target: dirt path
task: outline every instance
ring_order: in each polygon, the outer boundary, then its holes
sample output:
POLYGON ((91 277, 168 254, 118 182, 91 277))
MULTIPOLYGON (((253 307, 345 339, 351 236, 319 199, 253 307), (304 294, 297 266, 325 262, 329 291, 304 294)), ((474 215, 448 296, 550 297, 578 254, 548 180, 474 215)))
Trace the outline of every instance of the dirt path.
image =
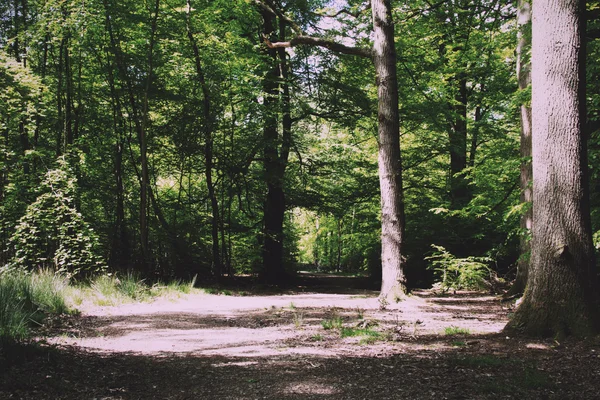
POLYGON ((407 300, 381 311, 374 291, 355 289, 342 294, 310 292, 268 296, 191 295, 176 301, 161 300, 153 303, 89 308, 47 340, 51 346, 5 371, 0 377, 0 398, 29 399, 344 399, 397 399, 600 398, 600 361, 593 345, 535 342, 505 337, 500 332, 511 311, 494 296, 471 293, 442 296, 427 291, 419 292, 407 300))

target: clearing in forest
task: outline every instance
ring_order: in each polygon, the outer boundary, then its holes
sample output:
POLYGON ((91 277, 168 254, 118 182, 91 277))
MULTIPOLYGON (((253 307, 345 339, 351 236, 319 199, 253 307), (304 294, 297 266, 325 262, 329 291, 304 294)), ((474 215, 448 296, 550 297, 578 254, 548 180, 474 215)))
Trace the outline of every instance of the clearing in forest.
POLYGON ((47 344, 25 356, 23 361, 2 370, 0 377, 0 398, 31 399, 398 399, 598 398, 600 363, 594 343, 559 343, 555 341, 533 341, 508 337, 500 333, 512 312, 511 304, 487 294, 468 292, 445 294, 419 290, 406 300, 381 311, 375 290, 362 289, 358 278, 342 278, 320 274, 306 277, 301 285, 285 293, 233 295, 195 294, 177 299, 108 307, 84 307, 80 316, 70 318, 48 333, 47 344))

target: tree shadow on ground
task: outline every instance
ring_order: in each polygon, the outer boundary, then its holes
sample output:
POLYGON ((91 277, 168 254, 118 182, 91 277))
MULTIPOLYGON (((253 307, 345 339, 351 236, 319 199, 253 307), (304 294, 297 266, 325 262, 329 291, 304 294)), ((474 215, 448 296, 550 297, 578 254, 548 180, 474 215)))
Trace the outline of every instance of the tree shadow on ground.
POLYGON ((170 355, 100 354, 73 348, 44 348, 6 371, 0 377, 0 398, 41 399, 353 399, 596 399, 600 389, 600 366, 580 344, 570 344, 557 349, 547 346, 529 348, 526 341, 506 340, 501 337, 486 336, 474 339, 496 343, 495 347, 462 347, 442 350, 435 348, 376 357, 313 357, 284 355, 271 357, 174 356, 170 355))

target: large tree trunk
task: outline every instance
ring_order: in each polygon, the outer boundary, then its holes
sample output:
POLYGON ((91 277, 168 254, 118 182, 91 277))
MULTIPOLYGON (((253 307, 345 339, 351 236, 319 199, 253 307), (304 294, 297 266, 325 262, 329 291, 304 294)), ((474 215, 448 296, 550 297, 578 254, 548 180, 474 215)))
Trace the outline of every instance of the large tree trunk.
POLYGON ((396 53, 394 43, 394 27, 391 14, 390 0, 372 0, 371 4, 374 28, 374 50, 373 57, 376 73, 378 92, 378 121, 379 153, 378 158, 381 195, 382 241, 382 282, 380 298, 386 302, 395 302, 401 299, 406 292, 406 282, 403 266, 402 245, 404 234, 404 213, 399 126, 398 95, 396 60, 396 53))
POLYGON ((533 222, 532 255, 528 281, 523 301, 508 326, 536 336, 572 335, 582 337, 597 333, 598 324, 597 279, 591 233, 588 192, 587 147, 583 130, 585 125, 585 45, 583 41, 585 1, 580 0, 556 0, 535 4, 533 11, 532 91, 532 138, 534 183, 533 188, 533 222))
MULTIPOLYGON (((520 240, 520 256, 517 267, 517 275, 514 283, 510 290, 510 294, 524 293, 527 282, 531 247, 529 238, 532 225, 532 211, 531 204, 533 196, 532 185, 533 173, 531 159, 532 143, 531 132, 532 128, 531 107, 524 101, 520 107, 520 154, 521 158, 520 175, 520 188, 521 192, 520 199, 521 203, 525 203, 526 210, 521 217, 520 224, 521 233, 520 240)), ((519 0, 517 21, 518 27, 517 60, 517 69, 518 87, 521 92, 527 89, 531 83, 531 65, 528 53, 531 46, 531 3, 527 0, 519 0)))
MULTIPOLYGON (((283 186, 285 171, 287 164, 291 139, 291 133, 290 96, 288 82, 288 68, 285 49, 281 48, 278 52, 273 49, 268 50, 272 63, 272 67, 265 77, 264 82, 266 116, 263 134, 264 146, 264 170, 267 187, 267 194, 264 205, 264 233, 263 256, 263 279, 268 282, 278 283, 286 279, 286 275, 284 267, 283 236, 283 226, 285 211, 285 195, 283 186), (278 132, 276 112, 278 105, 279 80, 281 80, 282 90, 282 132, 281 147, 278 152, 278 132)), ((273 19, 271 14, 264 12, 264 33, 267 37, 274 32, 273 19)), ((285 40, 285 24, 280 21, 280 40, 285 40)))

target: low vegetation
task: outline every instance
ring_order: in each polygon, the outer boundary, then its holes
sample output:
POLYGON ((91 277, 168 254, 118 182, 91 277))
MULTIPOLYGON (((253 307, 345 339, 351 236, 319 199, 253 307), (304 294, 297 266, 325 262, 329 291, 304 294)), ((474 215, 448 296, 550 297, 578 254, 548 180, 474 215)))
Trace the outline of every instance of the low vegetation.
POLYGON ((48 270, 42 270, 32 273, 26 273, 12 270, 0 272, 0 351, 5 347, 26 340, 32 336, 35 327, 42 326, 49 317, 77 313, 77 308, 86 303, 101 306, 110 306, 137 301, 148 301, 158 297, 176 297, 198 289, 193 289, 194 281, 188 282, 175 281, 167 283, 160 282, 150 285, 131 272, 120 277, 114 274, 99 275, 87 282, 71 283, 65 275, 48 270))
POLYGON ((447 336, 463 335, 467 335, 471 334, 471 333, 469 329, 455 326, 449 326, 444 329, 444 334, 447 336))

